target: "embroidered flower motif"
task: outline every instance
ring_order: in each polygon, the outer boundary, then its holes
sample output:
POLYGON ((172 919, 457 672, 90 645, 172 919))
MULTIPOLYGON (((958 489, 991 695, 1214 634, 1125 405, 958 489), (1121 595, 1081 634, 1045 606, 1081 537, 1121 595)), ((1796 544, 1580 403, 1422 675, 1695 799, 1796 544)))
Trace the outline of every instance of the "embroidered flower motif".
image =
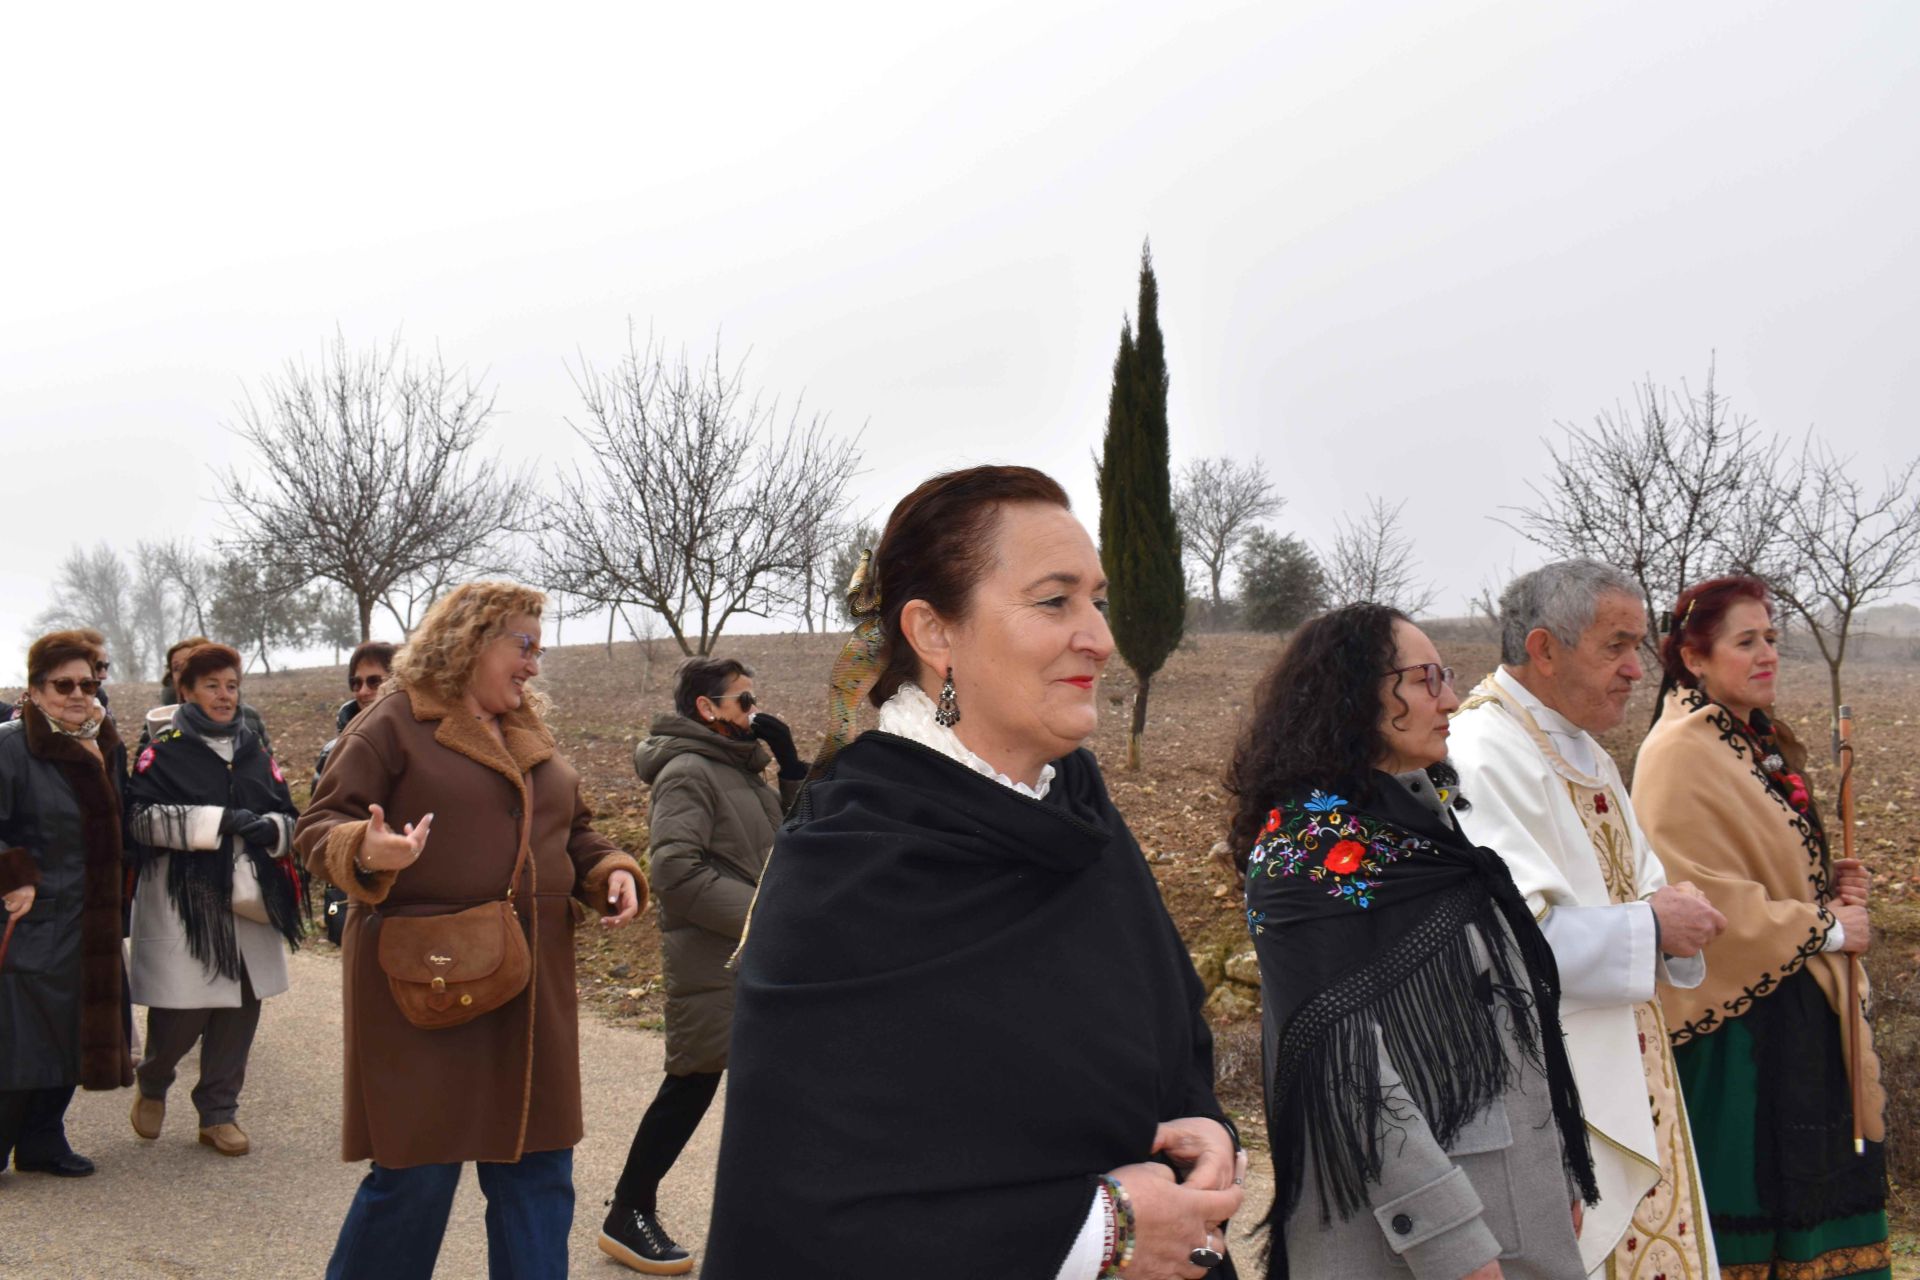
POLYGON ((1609 812, 1609 806, 1607 798, 1604 793, 1597 793, 1594 797, 1594 807, 1597 814, 1604 815, 1609 812))
POLYGON ((284 784, 285 782, 285 777, 276 759, 269 755, 269 761, 270 771, 275 781, 284 784))
POLYGON ((1326 869, 1338 875, 1349 875, 1358 869, 1366 853, 1365 846, 1351 839, 1341 839, 1327 855, 1322 864, 1326 869))
POLYGON ((136 772, 143 774, 150 768, 155 756, 154 748, 150 745, 144 749, 138 758, 136 765, 136 772))
MULTIPOLYGON (((1325 884, 1327 894, 1360 909, 1370 908, 1384 866, 1431 847, 1427 841, 1390 828, 1374 830, 1346 810, 1350 802, 1345 797, 1314 790, 1305 802, 1292 802, 1271 812, 1262 835, 1249 855, 1247 876, 1249 895, 1261 874, 1270 878, 1302 876, 1325 884)), ((1249 926, 1258 934, 1262 921, 1254 920, 1250 911, 1249 926)))

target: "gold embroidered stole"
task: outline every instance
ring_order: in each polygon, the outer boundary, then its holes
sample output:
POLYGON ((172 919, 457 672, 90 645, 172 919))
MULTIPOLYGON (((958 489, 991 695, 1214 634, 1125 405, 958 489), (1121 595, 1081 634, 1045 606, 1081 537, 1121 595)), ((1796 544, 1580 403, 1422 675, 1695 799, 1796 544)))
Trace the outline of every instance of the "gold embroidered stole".
MULTIPOLYGON (((1682 1094, 1658 998, 1637 1005, 1634 1014, 1653 1121, 1660 1152, 1661 1178, 1636 1207, 1629 1230, 1605 1266, 1606 1280, 1707 1279, 1709 1272, 1706 1210, 1682 1094)), ((1623 814, 1621 799, 1610 785, 1594 787, 1562 779, 1592 843, 1613 904, 1639 902, 1634 844, 1623 814)))

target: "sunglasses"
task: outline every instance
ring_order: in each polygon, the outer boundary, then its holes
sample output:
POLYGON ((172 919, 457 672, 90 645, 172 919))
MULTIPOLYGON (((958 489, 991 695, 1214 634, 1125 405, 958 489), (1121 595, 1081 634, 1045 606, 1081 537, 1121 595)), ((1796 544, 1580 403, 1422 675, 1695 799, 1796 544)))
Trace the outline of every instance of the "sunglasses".
POLYGON ((96 695, 101 687, 102 682, 96 679, 77 679, 69 677, 48 679, 47 686, 63 697, 71 696, 77 690, 89 697, 96 695))
POLYGON ((1436 698, 1440 696, 1443 687, 1451 687, 1454 683, 1455 673, 1453 668, 1436 663, 1425 663, 1389 670, 1383 677, 1419 672, 1430 695, 1436 698))
POLYGON ((372 690, 377 690, 387 678, 386 674, 363 677, 354 676, 349 678, 350 691, 357 692, 363 687, 372 690))
POLYGON ((749 711, 757 704, 754 694, 750 691, 741 691, 743 692, 715 695, 709 695, 709 700, 717 703, 730 699, 738 699, 742 711, 749 711))
POLYGON ((104 682, 110 673, 111 665, 110 661, 103 660, 95 664, 95 674, 97 678, 104 682))
POLYGON ((536 637, 526 633, 514 632, 507 632, 508 636, 518 641, 522 659, 538 662, 543 658, 546 651, 544 647, 538 645, 536 637))

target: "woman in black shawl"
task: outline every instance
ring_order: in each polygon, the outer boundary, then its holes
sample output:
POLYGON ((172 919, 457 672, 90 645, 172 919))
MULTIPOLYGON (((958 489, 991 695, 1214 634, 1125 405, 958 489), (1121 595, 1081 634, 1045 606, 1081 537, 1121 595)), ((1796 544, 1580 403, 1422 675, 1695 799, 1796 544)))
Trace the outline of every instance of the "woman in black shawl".
POLYGON ((1080 1280, 1228 1275, 1223 1225, 1240 1201, 1237 1143, 1212 1090, 1212 1041, 1201 1015, 1202 988, 1144 861, 1082 744, 1095 727, 1095 684, 1112 650, 1099 557, 1056 483, 1029 468, 983 467, 930 479, 894 509, 860 602, 867 615, 834 676, 846 724, 861 693, 880 708, 879 728, 835 754, 832 739, 772 852, 740 957, 727 1105, 705 1280, 976 1280, 1080 1280))
POLYGON ((1421 1280, 1582 1280, 1576 1237, 1583 1203, 1597 1199, 1580 1107, 1558 1022, 1559 979, 1550 951, 1498 854, 1463 838, 1450 812, 1467 806, 1445 761, 1449 714, 1460 705, 1432 642, 1396 609, 1356 603, 1304 625, 1262 684, 1228 777, 1237 801, 1230 842, 1246 880, 1247 909, 1263 983, 1267 1114, 1276 1176, 1266 1275, 1358 1280, 1406 1269, 1421 1280))
POLYGON ((127 823, 138 877, 130 928, 132 997, 149 1008, 145 1053, 136 1071, 138 1090, 130 1121, 139 1137, 152 1140, 161 1134, 167 1093, 179 1061, 199 1041, 200 1080, 193 1092, 201 1143, 229 1157, 248 1154, 251 1140, 237 1123, 238 1100, 262 1002, 288 988, 287 952, 300 938, 299 888, 289 854, 296 813, 280 766, 240 714, 241 655, 227 646, 207 644, 189 652, 178 681, 183 702, 137 758, 127 789, 127 823))

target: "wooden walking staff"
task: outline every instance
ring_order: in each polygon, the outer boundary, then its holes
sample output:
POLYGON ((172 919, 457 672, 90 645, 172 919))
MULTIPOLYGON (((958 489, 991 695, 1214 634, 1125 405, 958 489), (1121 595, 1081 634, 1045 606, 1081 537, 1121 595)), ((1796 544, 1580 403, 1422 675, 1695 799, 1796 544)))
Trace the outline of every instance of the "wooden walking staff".
MULTIPOLYGON (((1859 953, 1849 951, 1846 992, 1846 1042, 1848 1055, 1853 1139, 1856 1156, 1865 1154, 1861 1115, 1861 1055, 1859 1042, 1861 965, 1859 953)), ((1840 768, 1839 795, 1839 814, 1842 826, 1843 858, 1853 860, 1855 835, 1854 818, 1853 772, 1855 757, 1852 741, 1852 719, 1850 705, 1839 706, 1837 739, 1840 768)))

